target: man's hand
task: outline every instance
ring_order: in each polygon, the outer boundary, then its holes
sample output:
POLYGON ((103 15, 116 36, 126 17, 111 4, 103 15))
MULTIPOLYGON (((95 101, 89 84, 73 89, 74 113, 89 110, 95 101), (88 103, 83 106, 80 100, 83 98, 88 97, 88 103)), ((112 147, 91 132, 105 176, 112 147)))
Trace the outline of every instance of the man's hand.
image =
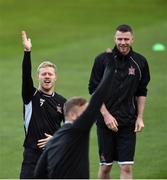
POLYGON ((110 114, 108 114, 108 115, 104 117, 104 120, 107 127, 113 131, 116 132, 118 131, 118 124, 115 118, 110 114))
POLYGON ((106 51, 106 53, 112 53, 112 49, 111 48, 107 48, 106 51))
POLYGON ((141 132, 144 128, 144 123, 143 118, 139 117, 138 117, 135 124, 135 130, 133 131, 137 132, 141 132))
POLYGON ((22 31, 21 35, 22 33, 22 42, 24 47, 24 51, 31 51, 32 43, 31 45, 31 40, 29 37, 28 39, 25 31, 22 31))
POLYGON ((119 131, 118 130, 118 124, 116 120, 110 113, 107 109, 104 103, 103 103, 100 110, 101 114, 103 115, 104 121, 107 127, 115 132, 119 131))
POLYGON ((38 147, 44 149, 44 148, 46 144, 53 136, 46 133, 45 134, 46 138, 38 140, 38 144, 37 145, 38 147))

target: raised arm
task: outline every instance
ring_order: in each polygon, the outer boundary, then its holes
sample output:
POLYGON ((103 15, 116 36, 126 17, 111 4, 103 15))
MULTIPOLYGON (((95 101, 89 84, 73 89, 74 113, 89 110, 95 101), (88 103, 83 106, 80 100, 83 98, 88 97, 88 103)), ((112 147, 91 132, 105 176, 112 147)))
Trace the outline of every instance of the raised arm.
POLYGON ((22 41, 24 49, 24 55, 22 65, 22 96, 24 104, 28 104, 30 102, 35 91, 35 88, 33 86, 33 81, 31 75, 31 46, 32 48, 31 40, 27 38, 26 32, 24 31, 23 30, 21 35, 22 37, 22 41))
POLYGON ((105 103, 106 101, 109 97, 110 88, 112 85, 112 80, 114 75, 112 73, 113 70, 112 69, 114 68, 111 63, 109 63, 106 68, 104 73, 103 78, 101 82, 96 90, 92 96, 90 100, 90 102, 87 108, 84 112, 74 123, 74 127, 79 128, 83 130, 89 130, 93 124, 97 116, 100 112, 100 108, 101 108, 103 102, 105 103))

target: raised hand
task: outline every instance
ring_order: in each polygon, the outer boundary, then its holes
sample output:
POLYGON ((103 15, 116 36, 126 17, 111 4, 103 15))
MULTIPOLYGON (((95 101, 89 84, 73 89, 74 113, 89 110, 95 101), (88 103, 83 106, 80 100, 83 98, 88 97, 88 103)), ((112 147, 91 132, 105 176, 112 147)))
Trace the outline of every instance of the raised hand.
POLYGON ((106 51, 106 53, 112 53, 112 49, 111 48, 107 48, 106 51))
POLYGON ((24 51, 31 51, 32 43, 31 45, 31 40, 29 37, 28 39, 25 31, 23 31, 21 32, 22 38, 22 42, 24 47, 24 51))

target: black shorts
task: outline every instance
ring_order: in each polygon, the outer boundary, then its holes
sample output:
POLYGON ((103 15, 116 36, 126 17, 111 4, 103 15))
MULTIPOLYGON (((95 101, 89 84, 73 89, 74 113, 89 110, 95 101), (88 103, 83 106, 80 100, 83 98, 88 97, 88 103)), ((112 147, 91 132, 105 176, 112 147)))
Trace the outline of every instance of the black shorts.
POLYGON ((114 132, 111 130, 107 128, 97 127, 97 131, 98 141, 99 150, 100 164, 103 165, 103 164, 107 165, 111 165, 113 162, 114 161, 118 161, 119 164, 133 164, 134 162, 134 158, 136 139, 136 134, 134 131, 135 127, 118 127, 118 132, 114 132))
POLYGON ((20 179, 33 179, 34 177, 34 171, 38 160, 42 152, 41 150, 32 149, 28 148, 25 148, 24 151, 23 155, 23 159, 20 175, 20 179))

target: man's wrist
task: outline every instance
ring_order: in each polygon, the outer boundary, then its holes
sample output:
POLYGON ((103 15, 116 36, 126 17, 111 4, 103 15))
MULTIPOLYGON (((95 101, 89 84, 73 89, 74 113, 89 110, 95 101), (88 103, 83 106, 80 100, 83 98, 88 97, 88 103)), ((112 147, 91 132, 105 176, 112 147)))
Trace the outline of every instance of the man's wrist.
POLYGON ((143 119, 143 115, 138 114, 137 118, 143 119))

